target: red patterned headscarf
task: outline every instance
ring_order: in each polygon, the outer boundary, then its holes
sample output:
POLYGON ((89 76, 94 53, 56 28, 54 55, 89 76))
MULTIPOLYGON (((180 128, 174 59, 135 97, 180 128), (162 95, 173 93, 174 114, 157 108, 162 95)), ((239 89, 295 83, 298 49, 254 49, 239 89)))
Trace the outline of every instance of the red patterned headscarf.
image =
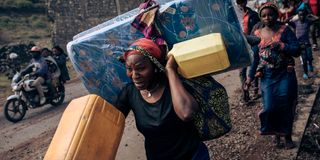
POLYGON ((157 44, 153 41, 149 39, 145 38, 142 38, 137 40, 133 43, 132 43, 124 54, 124 60, 127 60, 127 57, 131 55, 138 54, 143 55, 150 59, 150 61, 154 63, 161 71, 164 71, 164 67, 162 64, 164 63, 165 59, 165 57, 163 53, 157 44))

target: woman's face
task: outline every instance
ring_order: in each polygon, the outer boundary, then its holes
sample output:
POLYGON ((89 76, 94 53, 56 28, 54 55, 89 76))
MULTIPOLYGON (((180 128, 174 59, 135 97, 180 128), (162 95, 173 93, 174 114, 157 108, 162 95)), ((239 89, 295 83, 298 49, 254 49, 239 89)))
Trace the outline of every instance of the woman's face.
POLYGON ((134 84, 138 90, 144 90, 148 88, 152 82, 153 77, 155 73, 154 72, 154 67, 149 59, 142 55, 137 54, 133 54, 128 56, 126 62, 126 70, 127 76, 131 78, 132 79, 134 84))
POLYGON ((46 50, 45 50, 41 52, 41 55, 44 57, 46 57, 50 56, 50 52, 46 50))
POLYGON ((54 55, 59 55, 59 51, 55 48, 54 49, 53 47, 52 52, 54 55))
POLYGON ((266 8, 262 10, 261 13, 261 19, 264 24, 269 27, 270 27, 274 25, 277 19, 277 15, 275 14, 277 14, 274 10, 269 8, 266 8))

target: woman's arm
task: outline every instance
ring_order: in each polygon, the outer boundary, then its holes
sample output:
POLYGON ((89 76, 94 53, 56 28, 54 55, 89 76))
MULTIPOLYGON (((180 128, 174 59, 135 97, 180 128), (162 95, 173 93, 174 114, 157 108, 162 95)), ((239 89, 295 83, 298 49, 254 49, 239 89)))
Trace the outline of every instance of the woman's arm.
POLYGON ((55 59, 58 65, 59 66, 63 66, 66 62, 66 56, 62 54, 60 55, 59 56, 59 57, 55 59))
POLYGON ((251 82, 255 77, 254 77, 256 73, 256 70, 259 64, 260 59, 259 54, 259 49, 257 45, 252 47, 253 55, 253 60, 252 65, 251 63, 249 70, 249 74, 248 76, 250 79, 251 82))
POLYGON ((131 109, 128 96, 128 86, 124 87, 123 89, 119 94, 117 98, 115 107, 123 113, 126 118, 129 113, 131 109))
POLYGON ((284 53, 291 56, 296 57, 300 56, 299 47, 299 43, 293 31, 287 27, 284 32, 281 40, 283 43, 281 49, 284 53))
POLYGON ((176 113, 181 120, 186 121, 190 121, 192 118, 193 114, 198 108, 198 104, 191 94, 186 90, 181 81, 179 78, 177 71, 177 65, 175 61, 173 56, 169 56, 169 58, 166 67, 166 72, 169 82, 170 90, 172 97, 173 106, 176 113))

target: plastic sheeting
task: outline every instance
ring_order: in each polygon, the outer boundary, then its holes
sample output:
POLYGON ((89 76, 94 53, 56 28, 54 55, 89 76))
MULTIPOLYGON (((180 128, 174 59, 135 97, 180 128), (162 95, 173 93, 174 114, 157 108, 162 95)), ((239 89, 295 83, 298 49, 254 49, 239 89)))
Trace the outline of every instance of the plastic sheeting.
MULTIPOLYGON (((118 57, 122 55, 124 50, 134 41, 139 38, 143 37, 142 33, 133 28, 130 24, 139 11, 138 9, 135 9, 79 34, 74 37, 74 40, 68 43, 67 48, 69 55, 74 66, 84 84, 90 93, 94 93, 101 96, 114 105, 118 94, 121 90, 130 80, 126 75, 125 65, 118 61, 118 57)), ((170 2, 170 0, 162 0, 158 1, 161 5, 158 20, 161 31, 170 48, 175 43, 211 33, 222 33, 226 46, 231 65, 226 71, 249 65, 250 61, 249 47, 244 37, 233 5, 231 0, 178 0, 170 2)))

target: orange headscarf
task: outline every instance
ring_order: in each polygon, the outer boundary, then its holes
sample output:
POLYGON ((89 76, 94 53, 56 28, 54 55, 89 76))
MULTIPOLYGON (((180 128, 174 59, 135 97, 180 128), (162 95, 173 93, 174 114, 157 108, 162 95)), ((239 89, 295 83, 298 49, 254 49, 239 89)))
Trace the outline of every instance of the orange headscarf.
POLYGON ((137 40, 133 43, 132 43, 124 54, 124 60, 127 60, 127 57, 131 55, 138 54, 143 55, 150 59, 159 69, 163 71, 164 69, 163 64, 165 60, 165 57, 163 53, 157 44, 153 41, 149 39, 145 38, 142 38, 137 40))

